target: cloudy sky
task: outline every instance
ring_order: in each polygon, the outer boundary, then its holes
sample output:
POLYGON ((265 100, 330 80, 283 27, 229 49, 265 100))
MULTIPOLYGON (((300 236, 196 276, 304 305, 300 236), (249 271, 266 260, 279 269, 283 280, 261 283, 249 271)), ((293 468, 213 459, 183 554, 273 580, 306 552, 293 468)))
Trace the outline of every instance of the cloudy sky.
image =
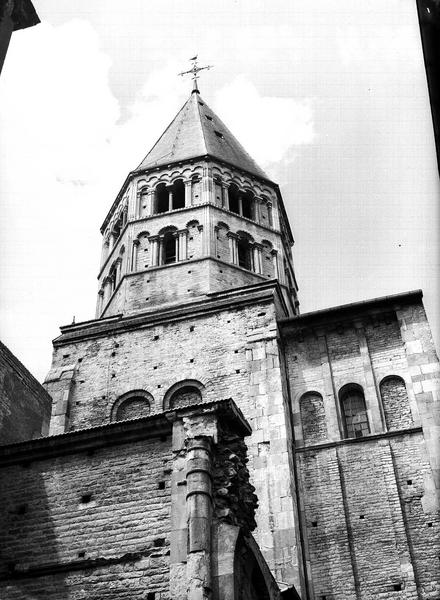
POLYGON ((105 0, 33 0, 42 24, 14 33, 0 80, 0 177, 2 212, 0 238, 1 338, 37 377, 43 379, 51 364, 51 339, 57 336, 59 325, 94 317, 101 240, 98 228, 128 172, 135 168, 187 98, 191 82, 176 75, 189 67, 188 58, 198 52, 201 63, 216 66, 200 79, 201 94, 267 173, 280 184, 296 241, 294 252, 302 312, 418 288, 424 289, 426 308, 435 334, 439 323, 437 304, 439 289, 438 183, 432 129, 415 4, 412 0, 365 0, 361 2, 282 0, 105 0))

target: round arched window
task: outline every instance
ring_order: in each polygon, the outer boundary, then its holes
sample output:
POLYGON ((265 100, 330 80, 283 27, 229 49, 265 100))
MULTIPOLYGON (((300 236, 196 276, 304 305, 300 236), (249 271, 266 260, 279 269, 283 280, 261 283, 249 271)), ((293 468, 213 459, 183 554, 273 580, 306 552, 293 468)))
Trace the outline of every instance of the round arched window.
POLYGON ((371 432, 370 431, 364 395, 361 386, 350 385, 341 391, 340 396, 341 406, 344 424, 345 435, 349 438, 354 438, 363 437, 371 432))
POLYGON ((150 402, 146 397, 139 395, 140 396, 133 395, 119 402, 117 402, 113 410, 112 421, 121 421, 140 418, 148 416, 150 413, 150 402))
POLYGON ((202 401, 202 398, 200 390, 194 386, 189 386, 189 385, 180 388, 174 392, 170 399, 170 403, 169 405, 170 409, 183 407, 199 403, 202 401))

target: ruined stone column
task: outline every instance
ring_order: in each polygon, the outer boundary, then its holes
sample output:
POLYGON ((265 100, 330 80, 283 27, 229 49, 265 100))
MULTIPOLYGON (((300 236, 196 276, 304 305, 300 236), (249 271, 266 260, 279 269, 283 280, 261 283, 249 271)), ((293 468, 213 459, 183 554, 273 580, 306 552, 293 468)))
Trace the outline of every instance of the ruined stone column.
POLYGON ((199 436, 188 441, 186 482, 187 480, 187 493, 186 497, 188 524, 188 553, 187 562, 188 600, 202 600, 210 598, 211 574, 210 563, 211 541, 212 499, 211 468, 211 439, 206 436, 199 436))

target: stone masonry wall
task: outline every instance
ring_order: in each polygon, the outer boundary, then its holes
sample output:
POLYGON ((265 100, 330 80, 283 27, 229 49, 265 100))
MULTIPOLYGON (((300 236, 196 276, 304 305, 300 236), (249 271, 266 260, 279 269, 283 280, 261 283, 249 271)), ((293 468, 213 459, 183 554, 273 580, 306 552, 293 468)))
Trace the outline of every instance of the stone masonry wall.
POLYGON ((301 477, 301 488, 305 498, 305 522, 309 549, 310 571, 313 583, 313 598, 345 599, 354 598, 437 598, 440 587, 437 561, 439 548, 438 532, 440 523, 437 512, 424 512, 422 505, 424 479, 430 470, 423 448, 423 436, 419 433, 380 442, 372 441, 339 447, 302 451, 298 455, 301 477))
POLYGON ((0 444, 6 444, 36 438, 48 433, 51 408, 51 399, 47 392, 14 355, 0 341, 0 444))
POLYGON ((48 600, 67 600, 136 599, 161 600, 169 598, 169 536, 170 486, 168 470, 171 458, 171 443, 170 438, 163 440, 146 440, 105 448, 0 468, 0 501, 2 508, 0 550, 0 597, 5 600, 21 600, 25 598, 44 598, 48 600))
POLYGON ((440 575, 438 564, 440 531, 438 493, 437 457, 439 425, 439 367, 422 303, 403 303, 369 311, 353 310, 351 314, 338 316, 334 310, 326 320, 324 315, 301 326, 301 318, 284 334, 292 403, 302 529, 311 597, 316 600, 341 600, 373 598, 416 598, 420 600, 434 600, 440 593, 440 575), (339 401, 339 390, 350 382, 360 386, 364 394, 371 433, 364 438, 345 440, 339 401))
POLYGON ((200 384, 203 400, 233 399, 251 425, 253 433, 247 442, 249 450, 249 468, 259 501, 256 519, 258 526, 255 536, 277 580, 294 583, 299 580, 291 472, 289 458, 291 439, 287 432, 282 389, 274 303, 272 298, 268 301, 251 303, 239 308, 228 306, 213 313, 200 314, 196 317, 187 316, 152 326, 145 325, 128 331, 105 333, 100 337, 55 346, 52 369, 46 381, 48 389, 57 389, 63 370, 70 367, 75 370, 69 398, 70 416, 68 428, 75 429, 108 423, 114 403, 122 395, 131 391, 142 390, 151 394, 151 413, 162 411, 169 390, 193 380, 200 384))

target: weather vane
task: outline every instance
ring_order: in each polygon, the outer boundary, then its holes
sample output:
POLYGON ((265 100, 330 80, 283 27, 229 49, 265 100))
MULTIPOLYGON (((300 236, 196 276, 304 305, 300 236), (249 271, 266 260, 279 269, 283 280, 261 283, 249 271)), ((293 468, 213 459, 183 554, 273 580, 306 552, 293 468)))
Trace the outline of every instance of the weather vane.
POLYGON ((183 76, 187 74, 192 74, 193 86, 193 91, 198 91, 197 80, 199 77, 198 73, 203 70, 207 69, 211 69, 214 65, 209 65, 201 67, 198 66, 197 61, 198 56, 196 55, 189 59, 193 63, 191 69, 187 71, 179 73, 180 76, 183 76))

